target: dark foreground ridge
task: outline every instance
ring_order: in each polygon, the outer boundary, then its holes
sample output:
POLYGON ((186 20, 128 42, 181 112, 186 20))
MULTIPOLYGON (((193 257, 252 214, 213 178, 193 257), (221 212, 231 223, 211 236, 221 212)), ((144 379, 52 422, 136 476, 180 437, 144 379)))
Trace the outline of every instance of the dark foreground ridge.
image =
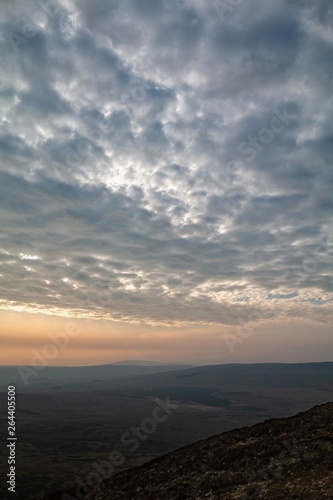
POLYGON ((259 499, 279 499, 283 500, 296 499, 302 500, 333 499, 333 402, 317 406, 293 417, 281 419, 271 419, 253 426, 234 430, 215 436, 177 450, 137 468, 122 472, 106 480, 89 496, 89 500, 150 500, 259 499))

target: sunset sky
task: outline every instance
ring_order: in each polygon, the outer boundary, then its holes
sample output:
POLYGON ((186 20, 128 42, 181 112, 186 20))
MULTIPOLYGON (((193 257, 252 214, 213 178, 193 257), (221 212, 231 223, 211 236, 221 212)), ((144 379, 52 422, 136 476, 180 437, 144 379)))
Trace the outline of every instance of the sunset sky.
POLYGON ((0 2, 0 78, 1 121, 0 142, 0 364, 33 364, 49 343, 66 338, 66 347, 56 349, 48 362, 54 365, 99 364, 131 358, 173 362, 213 363, 332 360, 333 166, 333 6, 331 0, 246 0, 242 1, 192 0, 33 0, 0 2))

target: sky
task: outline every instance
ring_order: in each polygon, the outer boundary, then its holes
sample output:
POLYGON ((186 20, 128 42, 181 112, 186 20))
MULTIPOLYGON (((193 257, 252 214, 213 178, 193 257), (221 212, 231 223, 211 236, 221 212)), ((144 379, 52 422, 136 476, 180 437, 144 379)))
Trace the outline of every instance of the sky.
POLYGON ((130 359, 202 363, 322 361, 333 360, 332 318, 333 110, 333 6, 330 0, 96 0, 33 0, 25 2, 2 1, 0 13, 0 98, 1 102, 0 165, 0 364, 34 364, 41 355, 51 365, 95 364, 130 359))

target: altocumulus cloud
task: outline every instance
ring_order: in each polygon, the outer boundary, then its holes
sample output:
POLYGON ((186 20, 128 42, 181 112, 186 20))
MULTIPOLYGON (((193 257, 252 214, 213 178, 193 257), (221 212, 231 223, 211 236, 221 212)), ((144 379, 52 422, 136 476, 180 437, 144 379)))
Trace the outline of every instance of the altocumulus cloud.
POLYGON ((175 2, 156 0, 96 1, 45 0, 25 2, 3 2, 1 10, 1 86, 2 128, 0 142, 1 209, 0 260, 1 308, 20 308, 65 315, 166 324, 210 323, 233 324, 259 310, 270 318, 289 317, 328 322, 332 317, 332 231, 332 191, 333 115, 331 95, 333 80, 333 7, 329 0, 307 1, 246 0, 222 13, 215 0, 182 0, 175 2))

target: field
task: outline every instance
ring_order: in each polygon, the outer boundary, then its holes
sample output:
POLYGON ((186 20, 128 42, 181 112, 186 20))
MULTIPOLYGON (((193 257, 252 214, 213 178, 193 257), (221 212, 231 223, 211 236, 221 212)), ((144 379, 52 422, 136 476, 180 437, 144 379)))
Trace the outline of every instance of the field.
MULTIPOLYGON (((110 457, 112 451, 118 451, 123 459, 121 464, 114 467, 113 473, 138 465, 176 449, 199 440, 228 430, 253 424, 270 418, 290 416, 318 404, 332 400, 333 362, 304 365, 260 365, 227 365, 176 370, 168 372, 116 378, 90 378, 78 380, 68 378, 56 383, 43 375, 45 381, 17 390, 17 499, 35 500, 44 492, 58 491, 73 485, 85 483, 88 476, 110 457)), ((6 435, 6 410, 0 414, 2 435, 6 435)), ((6 448, 1 447, 1 470, 6 470, 6 448)), ((1 392, 1 409, 6 407, 6 392, 1 392)), ((6 498, 4 490, 2 497, 6 498)))

